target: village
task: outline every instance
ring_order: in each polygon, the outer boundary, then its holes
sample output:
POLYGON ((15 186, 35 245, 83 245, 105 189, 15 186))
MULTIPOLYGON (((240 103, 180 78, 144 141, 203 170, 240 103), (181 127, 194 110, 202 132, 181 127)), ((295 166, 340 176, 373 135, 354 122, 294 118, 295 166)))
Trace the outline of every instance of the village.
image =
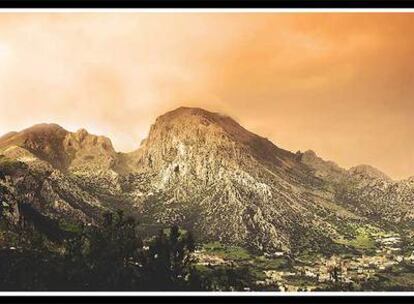
POLYGON ((401 252, 400 244, 402 239, 397 235, 389 235, 387 236, 380 236, 375 239, 378 249, 375 250, 375 255, 334 255, 329 258, 321 258, 310 265, 293 266, 293 270, 288 271, 270 270, 265 270, 266 280, 257 282, 264 287, 276 287, 281 292, 312 291, 317 289, 324 285, 332 283, 340 283, 349 285, 362 283, 374 278, 376 274, 404 261, 414 265, 414 254, 404 256, 401 252))
MULTIPOLYGON (((411 254, 403 253, 401 247, 401 239, 399 235, 395 234, 375 235, 375 250, 370 254, 337 254, 330 257, 321 257, 314 260, 295 264, 288 267, 273 269, 263 269, 264 279, 256 280, 256 285, 259 290, 266 290, 288 292, 323 290, 324 286, 328 286, 334 284, 340 284, 343 286, 354 286, 375 279, 376 275, 389 269, 403 262, 414 265, 414 251, 411 254)), ((209 253, 201 251, 196 251, 195 255, 199 265, 213 267, 218 265, 225 266, 230 266, 235 261, 209 253)), ((272 255, 271 258, 276 259, 284 258, 282 251, 272 255)))

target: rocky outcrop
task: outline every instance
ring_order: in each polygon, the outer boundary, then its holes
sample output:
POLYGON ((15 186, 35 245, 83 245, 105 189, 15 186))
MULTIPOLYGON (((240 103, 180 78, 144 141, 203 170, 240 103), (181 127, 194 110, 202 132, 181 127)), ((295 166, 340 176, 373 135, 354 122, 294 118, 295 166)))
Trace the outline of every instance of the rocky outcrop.
POLYGON ((335 194, 334 200, 336 204, 342 206, 355 214, 362 215, 372 222, 390 228, 397 229, 397 227, 411 227, 414 216, 414 189, 413 184, 410 179, 399 181, 395 181, 379 170, 369 165, 359 165, 346 170, 339 167, 334 162, 326 161, 319 157, 312 151, 307 151, 301 155, 301 161, 312 168, 314 174, 323 180, 332 190, 335 194))
POLYGON ((339 248, 338 239, 343 239, 348 227, 368 224, 384 227, 408 227, 413 217, 413 179, 397 182, 370 166, 359 166, 346 170, 332 162, 323 160, 312 151, 292 153, 282 149, 266 139, 246 130, 230 117, 196 108, 182 107, 160 116, 151 127, 149 134, 138 150, 131 153, 117 153, 107 137, 91 135, 84 129, 71 133, 56 125, 39 125, 0 138, 0 155, 24 165, 0 170, 0 191, 13 196, 15 201, 27 203, 44 216, 58 220, 74 219, 81 222, 99 224, 100 215, 107 210, 121 209, 138 218, 145 228, 154 229, 175 223, 193 231, 199 240, 216 240, 266 252, 280 251, 295 252, 303 250, 323 252, 331 252, 339 248))
POLYGON ((34 161, 34 159, 46 162, 54 168, 63 171, 70 171, 74 172, 81 171, 103 171, 111 169, 116 163, 117 154, 115 151, 109 138, 89 134, 84 128, 72 133, 55 124, 39 124, 19 132, 11 132, 0 138, 0 153, 6 155, 16 154, 16 157, 26 162, 34 161), (24 153, 27 159, 22 159, 24 153))
POLYGON ((349 169, 349 173, 352 177, 356 178, 369 179, 380 179, 388 181, 391 181, 391 178, 386 175, 386 174, 375 168, 369 165, 359 165, 349 169))
POLYGON ((71 171, 103 171, 111 169, 115 165, 117 156, 110 139, 106 137, 102 136, 90 135, 85 129, 81 129, 74 133, 68 133, 63 142, 63 147, 70 160, 68 168, 71 171))
POLYGON ((259 250, 289 250, 302 242, 311 243, 315 248, 328 247, 339 233, 336 228, 337 222, 358 218, 349 212, 338 212, 332 199, 334 194, 324 190, 324 183, 294 154, 279 148, 266 139, 247 131, 229 117, 199 109, 189 108, 180 108, 158 118, 140 149, 128 156, 135 175, 149 182, 135 195, 135 205, 142 209, 142 213, 150 217, 149 221, 157 221, 165 224, 176 223, 195 229, 198 236, 207 239, 219 239, 225 242, 244 246, 248 245, 259 250), (144 194, 151 193, 151 197, 144 194))

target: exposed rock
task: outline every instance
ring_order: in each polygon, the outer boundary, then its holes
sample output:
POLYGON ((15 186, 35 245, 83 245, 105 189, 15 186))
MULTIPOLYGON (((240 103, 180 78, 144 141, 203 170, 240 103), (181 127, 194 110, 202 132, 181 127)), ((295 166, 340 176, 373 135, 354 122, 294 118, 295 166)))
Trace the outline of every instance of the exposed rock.
POLYGON ((0 175, 0 194, 8 200, 27 203, 44 216, 58 220, 68 219, 99 224, 101 212, 120 208, 139 218, 144 225, 158 227, 174 223, 194 231, 199 240, 217 240, 266 252, 311 250, 328 253, 338 247, 336 240, 343 237, 349 224, 394 225, 409 226, 414 216, 414 184, 412 179, 393 181, 384 174, 369 166, 359 166, 346 170, 332 162, 323 160, 312 151, 292 153, 278 147, 269 141, 246 130, 230 117, 196 108, 182 107, 160 116, 152 126, 149 134, 138 150, 131 153, 117 153, 108 138, 92 135, 83 129, 71 133, 54 124, 43 124, 0 138, 0 153, 22 165, 8 164, 0 175))
POLYGON ((338 181, 344 178, 346 174, 346 170, 340 167, 335 163, 331 161, 326 161, 319 157, 315 152, 311 150, 307 150, 307 151, 303 153, 299 153, 300 157, 300 161, 310 167, 315 175, 322 178, 329 179, 332 181, 338 181))
POLYGON ((39 124, 19 132, 14 132, 0 138, 0 154, 10 154, 12 149, 21 148, 18 153, 22 154, 26 153, 26 157, 37 158, 37 159, 48 163, 54 168, 63 171, 83 171, 108 170, 116 163, 116 153, 113 148, 111 141, 107 137, 91 135, 85 129, 81 129, 74 133, 69 132, 56 124, 39 124))
POLYGON ((384 173, 373 167, 369 165, 360 165, 350 168, 349 172, 352 176, 357 177, 367 178, 380 179, 391 181, 391 178, 389 177, 384 173))

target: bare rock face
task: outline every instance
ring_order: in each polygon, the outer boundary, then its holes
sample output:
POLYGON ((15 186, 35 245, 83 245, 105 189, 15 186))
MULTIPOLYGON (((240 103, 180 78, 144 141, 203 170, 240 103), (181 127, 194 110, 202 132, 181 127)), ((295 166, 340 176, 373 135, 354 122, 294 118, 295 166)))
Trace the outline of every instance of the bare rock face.
POLYGON ((382 226, 400 227, 407 227, 411 229, 413 227, 414 211, 414 185, 409 179, 400 181, 394 181, 381 172, 373 168, 364 166, 356 169, 354 168, 350 169, 350 176, 337 186, 337 199, 338 203, 343 205, 354 212, 366 217, 382 226))
POLYGON ((273 165, 282 170, 294 167, 295 163, 293 154, 278 148, 269 141, 246 130, 231 118, 217 113, 213 113, 197 108, 179 108, 159 117, 151 128, 149 135, 140 149, 134 152, 137 170, 151 170, 166 169, 165 178, 170 171, 183 176, 190 172, 200 178, 209 181, 219 175, 220 168, 237 168, 244 165, 248 166, 253 163, 253 159, 273 165), (164 168, 167 164, 168 169, 164 168))
POLYGON ((49 221, 57 221, 62 220, 77 223, 93 223, 99 221, 101 212, 105 210, 105 208, 97 197, 84 190, 71 178, 50 166, 45 168, 43 162, 35 159, 33 162, 42 162, 33 166, 32 161, 21 161, 17 159, 10 158, 2 155, 0 158, 0 201, 5 202, 11 211, 9 214, 17 224, 25 215, 22 210, 30 209, 32 216, 45 218, 49 221))
POLYGON ((85 129, 81 129, 74 133, 68 133, 63 142, 64 150, 71 160, 69 167, 69 170, 74 171, 90 171, 109 170, 116 163, 116 153, 109 138, 102 136, 97 136, 89 134, 85 129))
POLYGON ((278 147, 268 140, 246 130, 230 117, 196 108, 182 107, 160 116, 151 127, 148 137, 137 151, 130 153, 117 153, 107 137, 91 135, 84 129, 71 133, 54 124, 43 124, 18 132, 10 133, 0 138, 0 155, 8 159, 0 169, 0 196, 18 203, 26 202, 44 217, 60 220, 74 220, 85 223, 99 223, 102 212, 119 208, 139 218, 146 227, 161 227, 175 223, 193 231, 199 240, 216 240, 266 252, 282 251, 289 252, 311 251, 330 252, 337 250, 340 242, 351 226, 370 224, 376 226, 411 227, 414 216, 414 180, 393 181, 384 174, 369 166, 359 166, 346 170, 332 162, 323 160, 313 151, 292 153, 278 147))
POLYGON ((391 181, 391 178, 389 177, 384 173, 373 167, 369 165, 360 165, 350 168, 349 170, 349 175, 350 173, 353 177, 366 178, 377 179, 381 179, 389 181, 391 181))
POLYGON ((295 154, 279 148, 266 139, 258 136, 246 130, 229 117, 199 109, 189 108, 179 108, 158 118, 140 149, 129 156, 136 175, 149 182, 140 191, 135 203, 143 210, 143 214, 152 215, 151 219, 163 223, 177 223, 196 230, 198 235, 206 239, 219 240, 229 243, 252 247, 258 250, 277 250, 288 251, 306 238, 316 249, 331 243, 329 236, 335 238, 338 233, 334 223, 329 223, 323 218, 329 215, 335 218, 352 217, 345 212, 337 216, 336 211, 330 206, 333 193, 326 193, 321 197, 322 182, 310 172, 310 168, 298 160, 295 154), (325 212, 323 216, 315 212, 322 204, 325 212), (151 192, 151 197, 144 196, 145 192, 151 192))

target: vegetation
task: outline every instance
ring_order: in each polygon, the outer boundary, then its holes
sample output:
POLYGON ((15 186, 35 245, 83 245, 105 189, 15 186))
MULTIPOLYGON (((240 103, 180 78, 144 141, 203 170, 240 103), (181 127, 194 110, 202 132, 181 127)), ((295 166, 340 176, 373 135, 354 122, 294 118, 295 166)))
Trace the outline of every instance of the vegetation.
POLYGON ((252 258, 252 257, 248 251, 243 248, 236 246, 226 246, 222 244, 219 242, 211 242, 203 245, 203 249, 208 253, 211 253, 223 258, 230 260, 237 261, 248 260, 252 258))
MULTIPOLYGON (((182 234, 176 226, 171 227, 168 235, 162 230, 154 237, 144 242, 136 232, 137 224, 134 219, 129 217, 125 218, 121 211, 115 214, 109 213, 105 215, 105 222, 102 228, 91 226, 81 227, 81 231, 64 240, 61 244, 51 243, 43 235, 32 229, 21 230, 21 234, 16 234, 14 239, 0 250, 0 289, 5 290, 178 290, 201 289, 201 282, 196 273, 191 256, 195 245, 191 233, 182 234)), ((68 226, 72 232, 76 232, 73 226, 68 226)))
POLYGON ((382 235, 382 232, 377 229, 373 227, 368 225, 362 226, 356 226, 352 225, 352 230, 350 234, 350 238, 346 239, 345 238, 336 240, 339 244, 350 246, 356 249, 365 251, 369 252, 375 249, 375 244, 374 235, 382 235))
POLYGON ((5 157, 4 155, 0 155, 0 178, 3 178, 4 176, 12 174, 12 173, 17 171, 19 169, 23 169, 27 167, 27 165, 19 161, 5 157))
POLYGON ((243 291, 248 290, 255 289, 255 282, 257 278, 252 266, 244 265, 240 265, 233 263, 229 265, 222 265, 213 267, 203 266, 198 265, 196 269, 202 279, 203 285, 206 290, 224 291, 243 291))
MULTIPOLYGON (((231 264, 218 267, 206 267, 196 264, 193 255, 196 245, 191 233, 176 226, 162 229, 154 236, 144 239, 140 236, 137 222, 131 217, 125 217, 122 211, 105 214, 102 228, 90 225, 81 226, 66 222, 59 222, 60 229, 67 232, 64 239, 58 242, 32 227, 15 227, 6 225, 3 219, 1 230, 7 236, 0 249, 0 290, 9 291, 17 290, 28 291, 68 291, 85 290, 94 291, 105 290, 122 291, 143 290, 147 291, 156 290, 241 290, 253 285, 257 275, 251 266, 231 264)), ((241 248, 229 248, 219 245, 218 253, 240 261, 251 256, 241 248)))

